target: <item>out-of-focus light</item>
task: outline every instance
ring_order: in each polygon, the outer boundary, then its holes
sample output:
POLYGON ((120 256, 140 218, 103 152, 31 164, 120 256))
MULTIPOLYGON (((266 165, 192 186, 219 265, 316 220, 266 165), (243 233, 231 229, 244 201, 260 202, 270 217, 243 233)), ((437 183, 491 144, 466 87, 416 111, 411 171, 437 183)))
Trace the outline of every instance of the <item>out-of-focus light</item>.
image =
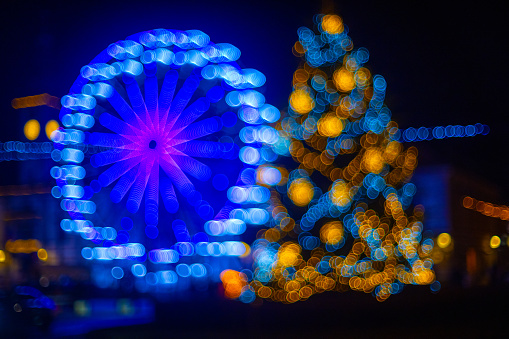
POLYGON ((298 113, 303 114, 309 113, 314 107, 315 103, 307 91, 298 89, 293 92, 290 97, 290 105, 293 110, 298 113))
POLYGON ((376 174, 380 173, 383 169, 384 161, 381 150, 377 148, 368 148, 365 153, 362 161, 366 168, 367 172, 372 172, 376 174))
POLYGON ((124 272, 122 268, 118 266, 116 266, 112 268, 111 271, 112 276, 116 279, 122 279, 123 275, 124 277, 124 272))
POLYGON ((501 244, 501 240, 500 237, 496 236, 492 236, 490 240, 490 247, 494 249, 498 248, 501 244))
POLYGON ((60 109, 60 98, 52 96, 46 93, 39 95, 16 98, 12 100, 11 104, 14 109, 18 109, 22 108, 33 107, 44 105, 57 109, 60 109))
POLYGON ((9 252, 14 253, 32 253, 37 252, 40 248, 41 250, 41 244, 38 240, 34 239, 17 239, 19 240, 11 241, 13 240, 8 240, 5 245, 5 249, 9 252))
POLYGON ((221 272, 220 277, 221 281, 222 281, 225 292, 226 297, 232 299, 236 299, 241 295, 242 289, 246 284, 247 279, 244 273, 239 272, 234 270, 229 269, 221 272))
POLYGON ((333 75, 333 78, 334 82, 340 91, 344 92, 348 92, 355 88, 355 81, 353 73, 344 68, 335 71, 333 75))
POLYGON ((47 261, 48 259, 48 254, 46 250, 44 249, 39 249, 37 252, 37 254, 38 258, 42 261, 47 261))
POLYGON ((55 120, 51 120, 47 122, 45 126, 45 131, 47 138, 51 140, 51 134, 60 127, 57 121, 55 120))
POLYGON ((6 258, 5 252, 2 250, 0 250, 0 262, 5 262, 6 258))
POLYGON ((396 134, 393 135, 393 139, 406 142, 414 142, 437 139, 464 137, 472 137, 480 134, 487 135, 490 130, 489 126, 478 123, 477 124, 464 126, 460 125, 437 126, 432 128, 422 127, 416 128, 412 127, 402 130, 398 130, 396 134))
POLYGON ((24 133, 25 137, 29 140, 33 140, 37 139, 40 133, 40 125, 38 121, 34 119, 30 119, 32 120, 27 121, 24 127, 24 133))
POLYGON ((318 131, 322 136, 331 137, 336 137, 340 135, 343 129, 343 124, 340 119, 336 116, 331 114, 332 115, 327 115, 321 118, 318 122, 318 131))
POLYGON ((290 185, 288 190, 288 194, 293 203, 298 206, 305 206, 310 203, 313 198, 314 194, 313 186, 308 180, 304 179, 295 179, 290 185))
POLYGON ((142 264, 134 264, 133 266, 132 264, 131 270, 134 276, 138 277, 142 277, 146 275, 147 271, 146 267, 142 264))
POLYGON ((473 210, 481 213, 486 216, 496 218, 503 220, 509 220, 509 207, 504 205, 498 205, 483 201, 479 200, 466 196, 464 198, 462 203, 465 208, 473 210))
POLYGON ((330 34, 339 34, 343 32, 344 28, 342 18, 337 15, 325 15, 322 19, 321 25, 323 30, 326 32, 330 34))
POLYGON ((258 181, 264 184, 272 186, 280 183, 282 179, 282 175, 279 169, 272 167, 261 167, 257 169, 257 181, 258 181))
POLYGON ((440 248, 447 248, 451 243, 452 239, 449 233, 442 233, 438 236, 437 241, 437 243, 440 248))

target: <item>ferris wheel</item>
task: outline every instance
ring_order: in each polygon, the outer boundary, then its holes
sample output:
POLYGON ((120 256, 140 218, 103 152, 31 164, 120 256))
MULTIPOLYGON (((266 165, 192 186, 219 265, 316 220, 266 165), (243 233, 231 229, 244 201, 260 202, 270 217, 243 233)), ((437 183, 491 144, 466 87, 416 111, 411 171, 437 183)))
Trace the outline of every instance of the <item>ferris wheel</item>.
MULTIPOLYGON (((52 191, 70 217, 62 219, 61 226, 65 231, 78 233, 92 244, 83 248, 82 254, 85 259, 102 262, 110 274, 99 274, 99 285, 109 286, 129 275, 133 276, 141 290, 188 285, 191 280, 218 280, 220 271, 232 267, 242 269, 238 257, 248 256, 249 246, 242 237, 270 220, 265 204, 270 198, 269 185, 261 185, 257 169, 261 165, 266 166, 278 157, 271 146, 278 141, 278 133, 270 124, 280 119, 280 112, 273 106, 266 103, 263 94, 256 90, 265 83, 265 75, 254 69, 241 69, 237 62, 241 51, 230 43, 213 44, 205 33, 195 30, 184 31, 157 29, 136 34, 112 44, 83 68, 67 95, 63 97, 60 118, 64 127, 52 134, 55 147, 51 157, 60 164, 52 168, 51 174, 58 182, 52 191)), ((278 177, 277 169, 263 172, 278 177)))

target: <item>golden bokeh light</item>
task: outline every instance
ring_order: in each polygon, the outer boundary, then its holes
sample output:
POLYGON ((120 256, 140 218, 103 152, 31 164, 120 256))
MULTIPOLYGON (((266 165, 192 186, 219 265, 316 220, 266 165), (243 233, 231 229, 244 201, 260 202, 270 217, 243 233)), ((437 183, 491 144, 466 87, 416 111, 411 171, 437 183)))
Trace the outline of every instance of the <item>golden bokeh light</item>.
POLYGON ((333 75, 333 80, 335 84, 338 89, 339 90, 343 92, 348 92, 354 89, 356 84, 355 81, 353 73, 344 68, 335 71, 333 75))
POLYGON ((320 231, 320 238, 323 243, 335 245, 339 244, 343 239, 344 232, 342 224, 340 221, 332 221, 323 225, 320 231))
POLYGON ((242 291, 242 289, 246 284, 247 278, 244 274, 234 270, 228 269, 221 272, 220 276, 223 286, 225 290, 225 294, 228 298, 235 299, 239 297, 242 291))
POLYGON ((47 138, 51 140, 51 134, 56 130, 59 128, 59 123, 55 120, 51 120, 47 122, 45 126, 45 133, 47 137, 47 138))
POLYGON ((46 250, 41 248, 41 249, 38 250, 37 253, 38 258, 42 261, 47 261, 48 259, 48 254, 46 250))
POLYGON ((322 24, 322 29, 326 32, 330 34, 339 34, 343 32, 344 28, 342 18, 337 15, 325 15, 322 19, 321 26, 322 24))
POLYGON ((298 113, 303 114, 309 113, 315 106, 315 102, 308 92, 302 89, 298 89, 293 91, 290 97, 290 105, 293 110, 298 113))
POLYGON ((330 114, 321 118, 318 122, 318 131, 322 136, 331 137, 336 137, 340 135, 343 129, 343 124, 341 120, 335 115, 330 114))
POLYGON ((292 182, 288 190, 288 195, 294 204, 298 206, 304 206, 308 205, 313 198, 314 194, 314 187, 308 180, 304 179, 297 179, 292 182))
POLYGON ((38 121, 34 119, 30 119, 32 120, 27 121, 24 127, 24 133, 25 137, 29 140, 33 140, 37 139, 40 133, 40 125, 38 121))
POLYGON ((437 238, 437 245, 441 248, 446 248, 451 244, 452 240, 452 239, 449 233, 441 233, 437 238))
POLYGON ((377 174, 381 172, 383 168, 384 164, 384 158, 383 158, 381 149, 377 148, 368 148, 364 154, 362 161, 366 172, 371 172, 377 174))
POLYGON ((490 246, 492 249, 496 249, 497 248, 501 245, 501 241, 500 237, 496 236, 492 236, 490 240, 490 246))

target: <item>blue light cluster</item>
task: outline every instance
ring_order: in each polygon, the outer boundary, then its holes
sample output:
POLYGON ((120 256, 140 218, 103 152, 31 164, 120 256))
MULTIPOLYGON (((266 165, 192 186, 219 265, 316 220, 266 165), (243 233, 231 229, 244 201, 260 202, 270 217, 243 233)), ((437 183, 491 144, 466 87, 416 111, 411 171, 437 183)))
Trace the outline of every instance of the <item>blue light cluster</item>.
MULTIPOLYGON (((348 34, 348 29, 345 25, 341 33, 335 34, 331 34, 325 31, 319 25, 321 33, 317 35, 310 29, 306 27, 302 27, 297 30, 299 41, 306 51, 305 56, 306 62, 313 67, 321 67, 319 66, 334 64, 350 50, 354 44, 348 34)), ((359 59, 366 62, 369 54, 364 54, 359 55, 359 59)), ((317 16, 317 20, 321 21, 321 16, 317 16)))

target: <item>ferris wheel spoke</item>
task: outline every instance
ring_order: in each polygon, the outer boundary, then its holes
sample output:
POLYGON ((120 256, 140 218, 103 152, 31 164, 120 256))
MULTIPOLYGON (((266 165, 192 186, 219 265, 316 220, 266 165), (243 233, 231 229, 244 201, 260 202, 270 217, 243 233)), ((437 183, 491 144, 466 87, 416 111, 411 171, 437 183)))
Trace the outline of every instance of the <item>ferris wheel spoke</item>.
POLYGON ((207 99, 203 98, 199 98, 185 109, 183 113, 180 117, 175 123, 171 131, 169 129, 167 135, 171 137, 175 136, 177 134, 197 119, 206 112, 207 112, 210 107, 210 103, 207 99))
POLYGON ((190 141, 220 131, 222 127, 222 123, 220 117, 212 117, 187 126, 182 131, 174 136, 180 139, 190 141))
POLYGON ((118 148, 122 147, 126 145, 128 141, 124 136, 117 134, 109 133, 95 132, 91 132, 89 135, 88 141, 91 145, 103 147, 111 147, 118 148))
POLYGON ((163 122, 166 123, 167 121, 167 130, 171 129, 185 108, 198 87, 200 83, 200 77, 194 75, 190 75, 185 81, 172 102, 169 110, 167 119, 163 122))
POLYGON ((102 187, 106 187, 123 175, 132 168, 138 164, 142 161, 142 157, 140 156, 134 158, 121 161, 116 163, 99 175, 98 180, 102 187))
POLYGON ((132 213, 136 213, 139 209, 151 172, 154 161, 152 157, 141 162, 138 170, 138 174, 130 191, 129 197, 126 203, 126 207, 128 211, 132 213))
POLYGON ((162 86, 158 100, 158 107, 160 122, 158 120, 159 128, 164 128, 170 107, 173 100, 174 94, 176 87, 178 79, 178 72, 175 70, 171 70, 166 73, 162 86))
POLYGON ((110 197, 113 202, 118 203, 122 200, 134 182, 137 176, 138 170, 138 164, 137 164, 121 177, 115 186, 110 193, 110 197))
POLYGON ((192 183, 185 174, 178 166, 168 154, 160 159, 160 164, 165 173, 166 173, 173 183, 184 197, 188 197, 195 189, 194 185, 192 183))
POLYGON ((121 120, 106 112, 102 113, 99 119, 102 126, 117 134, 126 136, 129 135, 133 136, 140 135, 141 131, 133 126, 121 120))
POLYGON ((147 225, 154 225, 154 226, 158 224, 158 214, 159 200, 158 202, 159 194, 159 165, 157 160, 152 167, 147 186, 145 197, 145 221, 147 225))
POLYGON ((212 173, 210 168, 206 165, 197 160, 190 157, 183 153, 177 152, 179 153, 172 155, 172 158, 179 167, 185 172, 191 175, 197 179, 201 181, 205 181, 209 179, 212 173))
POLYGON ((176 145, 175 149, 182 152, 189 156, 193 157, 206 158, 221 158, 222 152, 222 143, 216 142, 191 140, 185 143, 179 144, 181 145, 176 145))
POLYGON ((158 115, 158 84, 156 76, 147 76, 144 83, 145 91, 145 102, 147 110, 147 119, 146 123, 149 128, 153 130, 157 130, 158 128, 158 115))
POLYGON ((170 213, 176 213, 179 208, 179 204, 175 192, 174 188, 169 178, 165 177, 160 180, 160 192, 163 199, 163 203, 166 209, 170 213))
POLYGON ((112 96, 108 98, 109 103, 111 104, 117 113, 121 116, 123 120, 136 128, 139 128, 139 123, 140 119, 129 105, 119 93, 113 88, 112 96))
POLYGON ((148 117, 147 108, 137 81, 133 79, 133 81, 127 84, 126 85, 127 94, 129 98, 131 104, 132 110, 136 116, 136 120, 141 129, 145 129, 148 127, 147 118, 148 117))
POLYGON ((93 167, 99 167, 111 164, 115 162, 130 159, 142 155, 143 153, 139 151, 126 150, 122 149, 112 149, 96 154, 91 157, 90 162, 93 167))

